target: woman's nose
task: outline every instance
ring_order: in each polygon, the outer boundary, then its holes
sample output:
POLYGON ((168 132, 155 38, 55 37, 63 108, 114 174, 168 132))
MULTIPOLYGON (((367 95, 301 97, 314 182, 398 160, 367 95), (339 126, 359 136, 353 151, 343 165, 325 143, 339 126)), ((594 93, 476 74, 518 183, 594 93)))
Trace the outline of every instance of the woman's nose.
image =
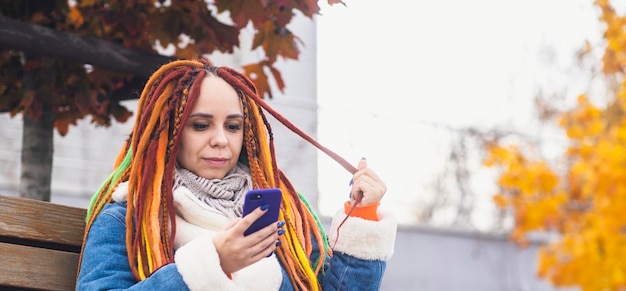
POLYGON ((216 128, 213 134, 212 134, 210 142, 211 146, 222 146, 227 144, 227 137, 224 128, 216 128))

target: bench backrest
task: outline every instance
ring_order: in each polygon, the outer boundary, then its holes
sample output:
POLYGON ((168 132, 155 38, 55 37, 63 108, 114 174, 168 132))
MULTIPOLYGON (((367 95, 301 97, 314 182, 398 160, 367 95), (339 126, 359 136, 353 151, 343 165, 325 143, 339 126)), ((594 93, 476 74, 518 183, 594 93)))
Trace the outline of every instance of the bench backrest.
POLYGON ((0 290, 74 290, 75 286, 78 262, 85 224, 86 209, 78 208, 47 202, 23 198, 0 195, 0 290))

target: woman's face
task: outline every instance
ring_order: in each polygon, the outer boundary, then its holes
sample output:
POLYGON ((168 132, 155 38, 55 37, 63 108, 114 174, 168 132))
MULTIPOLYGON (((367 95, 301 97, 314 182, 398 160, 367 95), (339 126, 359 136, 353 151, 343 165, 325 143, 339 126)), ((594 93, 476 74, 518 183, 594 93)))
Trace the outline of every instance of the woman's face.
POLYGON ((243 138, 243 109, 239 98, 234 88, 222 79, 211 75, 204 79, 201 85, 200 95, 182 132, 182 140, 178 151, 177 160, 180 165, 201 177, 208 179, 222 179, 237 163, 242 148, 243 138))

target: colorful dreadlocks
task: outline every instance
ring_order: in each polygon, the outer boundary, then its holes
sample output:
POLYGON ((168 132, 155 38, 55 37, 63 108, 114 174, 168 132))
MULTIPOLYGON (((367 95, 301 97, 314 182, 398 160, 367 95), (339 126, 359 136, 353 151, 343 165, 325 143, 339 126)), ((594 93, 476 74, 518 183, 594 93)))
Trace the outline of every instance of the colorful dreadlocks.
POLYGON ((270 108, 257 94, 256 88, 248 78, 235 70, 223 67, 215 67, 206 59, 174 61, 159 68, 148 81, 140 97, 135 124, 129 139, 119 154, 113 171, 94 195, 88 211, 85 238, 96 217, 106 204, 111 201, 113 190, 122 182, 128 181, 128 208, 126 216, 126 245, 132 272, 138 280, 143 280, 164 265, 174 261, 173 240, 176 228, 172 191, 177 153, 181 137, 182 127, 186 122, 198 98, 202 81, 209 74, 214 74, 228 82, 238 93, 243 103, 244 117, 244 148, 241 160, 249 165, 254 188, 280 188, 284 194, 279 220, 286 221, 285 234, 279 238, 283 247, 277 249, 277 256, 285 267, 295 290, 320 290, 317 276, 321 270, 327 255, 332 256, 322 225, 305 200, 295 189, 277 165, 271 128, 261 108, 266 109, 282 123, 336 160, 352 173, 356 171, 349 163, 322 146, 270 108), (319 246, 321 254, 316 261, 310 262, 314 239, 319 246))

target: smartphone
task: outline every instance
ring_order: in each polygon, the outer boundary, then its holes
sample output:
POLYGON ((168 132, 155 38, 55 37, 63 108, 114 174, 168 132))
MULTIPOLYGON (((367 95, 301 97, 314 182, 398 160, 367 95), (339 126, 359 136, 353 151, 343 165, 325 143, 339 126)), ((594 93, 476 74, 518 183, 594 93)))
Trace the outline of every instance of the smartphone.
POLYGON ((253 211, 262 205, 266 204, 270 206, 263 215, 255 221, 252 224, 244 233, 246 236, 259 230, 269 225, 278 221, 279 213, 282 200, 282 192, 280 188, 267 188, 265 189, 255 189, 251 190, 246 193, 243 208, 243 216, 245 216, 253 211))

